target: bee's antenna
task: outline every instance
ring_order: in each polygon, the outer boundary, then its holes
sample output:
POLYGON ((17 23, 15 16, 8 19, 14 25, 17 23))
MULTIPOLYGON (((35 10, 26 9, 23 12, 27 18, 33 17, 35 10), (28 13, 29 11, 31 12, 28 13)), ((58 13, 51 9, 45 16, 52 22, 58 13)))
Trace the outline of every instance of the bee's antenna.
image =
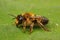
POLYGON ((14 19, 17 17, 15 15, 9 14, 7 15, 9 15, 15 18, 12 19, 14 19))

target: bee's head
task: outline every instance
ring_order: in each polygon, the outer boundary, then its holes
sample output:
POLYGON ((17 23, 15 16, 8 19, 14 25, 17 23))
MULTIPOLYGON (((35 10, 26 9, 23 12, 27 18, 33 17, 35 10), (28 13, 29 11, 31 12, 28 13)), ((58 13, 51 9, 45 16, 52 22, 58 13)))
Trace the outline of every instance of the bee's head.
POLYGON ((49 21, 48 18, 47 18, 43 16, 42 19, 41 23, 44 25, 48 24, 49 21))
POLYGON ((18 20, 19 24, 21 24, 24 19, 25 18, 21 15, 19 15, 15 18, 18 20))

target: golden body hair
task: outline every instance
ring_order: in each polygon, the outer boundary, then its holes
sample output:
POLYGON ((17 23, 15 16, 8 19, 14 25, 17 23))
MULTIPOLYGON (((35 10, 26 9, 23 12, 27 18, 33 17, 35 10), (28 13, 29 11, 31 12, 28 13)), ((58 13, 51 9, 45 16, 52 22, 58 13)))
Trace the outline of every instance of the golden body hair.
POLYGON ((47 31, 50 31, 43 25, 46 24, 47 24, 48 20, 49 19, 45 20, 44 17, 40 17, 42 16, 38 17, 34 14, 32 13, 25 13, 20 15, 19 14, 16 18, 16 21, 15 22, 17 27, 20 23, 21 24, 23 25, 23 30, 25 33, 26 26, 29 25, 30 27, 30 34, 33 30, 33 28, 35 24, 37 24, 43 29, 47 31))

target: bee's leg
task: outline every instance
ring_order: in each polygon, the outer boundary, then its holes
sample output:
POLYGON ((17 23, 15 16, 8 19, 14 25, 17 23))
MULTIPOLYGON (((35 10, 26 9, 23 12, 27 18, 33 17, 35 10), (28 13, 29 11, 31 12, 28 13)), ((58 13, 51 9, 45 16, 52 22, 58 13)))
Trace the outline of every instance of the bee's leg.
POLYGON ((18 28, 19 23, 15 22, 16 27, 18 28))
POLYGON ((30 26, 30 34, 33 30, 33 28, 34 24, 33 22, 30 26))
POLYGON ((38 22, 39 26, 46 31, 49 31, 42 23, 38 22))
POLYGON ((23 32, 25 32, 26 26, 26 22, 24 22, 23 25, 23 32))
POLYGON ((19 24, 20 23, 16 24, 16 27, 19 28, 19 24))
POLYGON ((19 20, 16 19, 15 22, 17 28, 20 28, 18 27, 19 23, 19 20))

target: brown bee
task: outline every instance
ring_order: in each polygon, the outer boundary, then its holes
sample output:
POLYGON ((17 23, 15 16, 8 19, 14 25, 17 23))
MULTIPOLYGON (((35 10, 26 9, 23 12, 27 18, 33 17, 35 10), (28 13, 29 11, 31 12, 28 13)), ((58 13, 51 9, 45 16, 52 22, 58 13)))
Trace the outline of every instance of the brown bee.
POLYGON ((29 24, 30 28, 30 34, 33 30, 33 28, 35 24, 37 24, 43 29, 47 31, 50 31, 44 26, 49 23, 47 22, 49 21, 46 17, 42 16, 38 16, 34 14, 30 13, 23 13, 25 14, 16 15, 18 16, 14 18, 16 19, 15 23, 17 27, 21 24, 23 25, 23 29, 24 33, 27 25, 28 26, 29 24))

